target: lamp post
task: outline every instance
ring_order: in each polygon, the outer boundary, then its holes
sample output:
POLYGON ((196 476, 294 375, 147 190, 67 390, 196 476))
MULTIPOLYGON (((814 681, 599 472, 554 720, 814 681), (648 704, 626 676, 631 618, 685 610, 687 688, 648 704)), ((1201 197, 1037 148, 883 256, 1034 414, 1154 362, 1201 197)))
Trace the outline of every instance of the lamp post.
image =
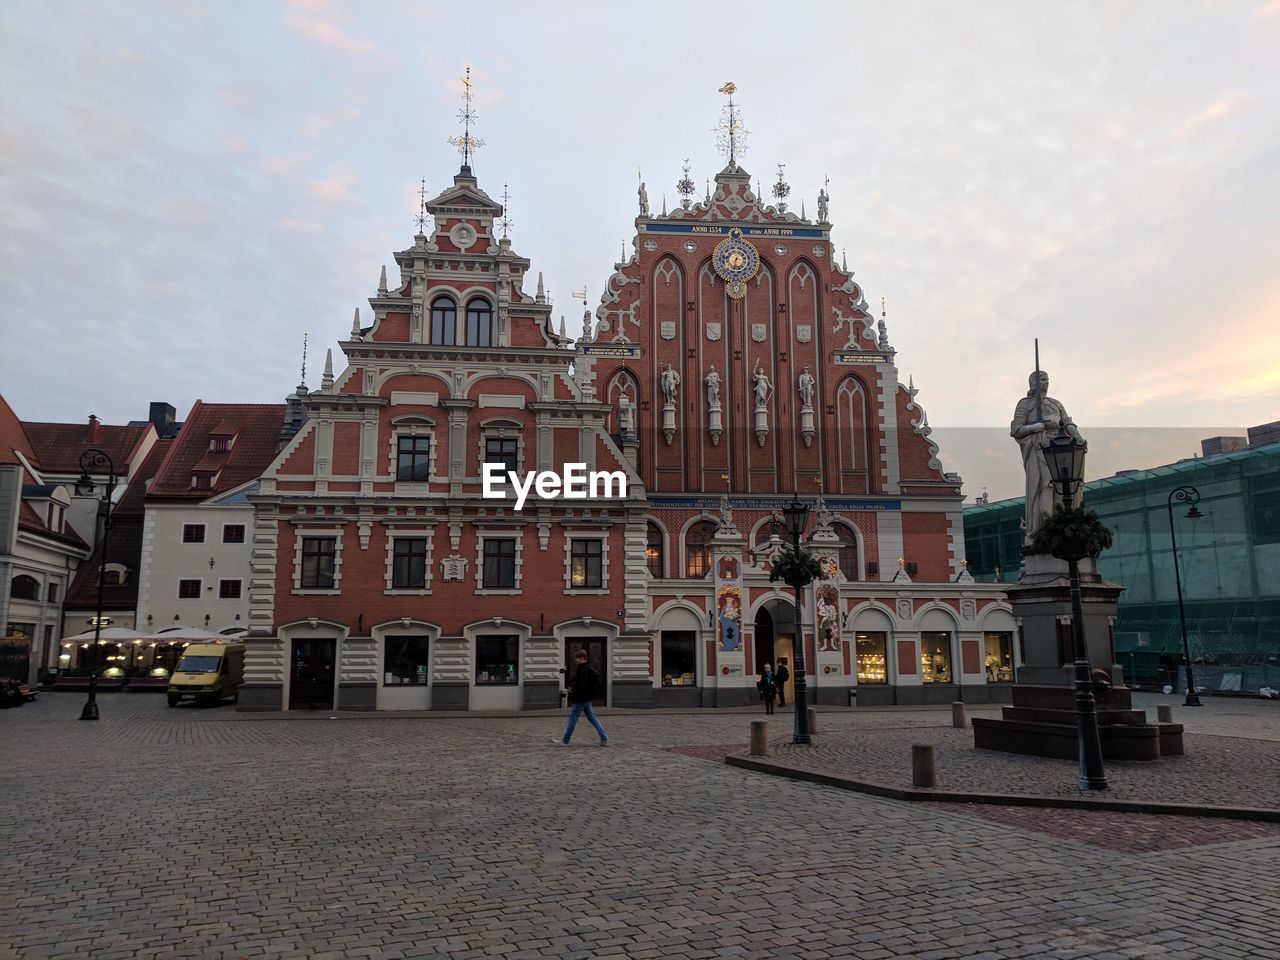
MULTIPOLYGON (((794 588, 794 685, 793 702, 795 713, 793 744, 808 744, 812 741, 808 724, 805 646, 801 612, 803 584, 795 583, 794 588)), ((800 538, 807 526, 809 507, 798 499, 798 495, 793 493, 792 501, 783 508, 783 519, 785 528, 792 538, 794 552, 798 558, 800 552, 800 538)))
POLYGON ((111 525, 111 498, 118 480, 113 461, 107 453, 97 448, 89 448, 82 453, 79 462, 83 472, 73 487, 79 496, 93 496, 95 491, 95 485, 89 474, 106 466, 107 479, 103 493, 98 502, 96 516, 102 522, 98 574, 97 607, 94 622, 94 662, 91 670, 87 701, 82 709, 81 720, 99 720, 99 712, 96 700, 96 686, 101 654, 99 639, 103 618, 103 593, 109 533, 111 525))
MULTIPOLYGON (((1075 677, 1080 789, 1105 790, 1107 786, 1100 741, 1096 703, 1093 695, 1090 663, 1084 634, 1081 589, 1078 562, 1082 557, 1073 555, 1066 557, 1069 567, 1072 641, 1075 677)), ((1069 435, 1063 427, 1044 449, 1045 460, 1052 479, 1062 498, 1062 509, 1070 509, 1075 494, 1083 479, 1085 444, 1069 435)))
POLYGON ((1172 509, 1174 502, 1187 503, 1189 507, 1186 517, 1194 521, 1204 515, 1196 508, 1200 498, 1199 492, 1194 486, 1185 485, 1176 488, 1168 494, 1167 504, 1177 599, 1185 665, 1187 689, 1184 706, 1202 706, 1194 684, 1178 557, 1174 519, 1172 509))

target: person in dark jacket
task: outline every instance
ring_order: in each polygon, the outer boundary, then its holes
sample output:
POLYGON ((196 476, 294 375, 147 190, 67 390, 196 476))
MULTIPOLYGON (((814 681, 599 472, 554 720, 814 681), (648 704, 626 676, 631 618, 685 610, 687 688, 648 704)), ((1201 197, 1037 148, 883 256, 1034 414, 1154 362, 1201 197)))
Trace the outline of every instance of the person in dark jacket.
POLYGON ((567 726, 562 737, 553 738, 554 743, 565 746, 569 744, 579 716, 584 713, 599 735, 601 747, 607 745, 608 741, 607 733, 592 709, 592 700, 603 687, 603 682, 598 673, 588 665, 588 653, 584 650, 579 650, 576 655, 576 668, 571 682, 569 698, 571 705, 567 726))
POLYGON ((790 675, 787 665, 786 658, 779 658, 777 668, 774 677, 778 700, 778 705, 786 707, 784 686, 790 675))
POLYGON ((762 670, 757 679, 757 685, 766 707, 766 714, 774 714, 775 695, 777 693, 775 676, 770 663, 766 662, 763 666, 762 670))

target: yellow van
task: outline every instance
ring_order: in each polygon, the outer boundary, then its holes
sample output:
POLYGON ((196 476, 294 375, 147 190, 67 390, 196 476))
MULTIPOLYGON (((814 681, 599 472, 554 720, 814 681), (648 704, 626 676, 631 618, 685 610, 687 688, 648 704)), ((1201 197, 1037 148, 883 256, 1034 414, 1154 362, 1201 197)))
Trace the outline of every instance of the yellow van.
POLYGON ((169 707, 176 707, 182 699, 192 699, 215 706, 228 697, 238 700, 238 690, 244 681, 244 644, 194 643, 186 647, 170 678, 167 695, 169 707))

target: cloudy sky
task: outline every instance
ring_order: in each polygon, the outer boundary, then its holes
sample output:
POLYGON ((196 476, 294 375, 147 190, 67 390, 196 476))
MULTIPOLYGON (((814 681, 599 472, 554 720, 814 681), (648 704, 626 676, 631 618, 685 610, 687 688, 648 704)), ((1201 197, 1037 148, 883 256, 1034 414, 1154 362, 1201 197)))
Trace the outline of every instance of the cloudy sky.
POLYGON ((732 79, 750 136, 740 162, 768 187, 783 162, 795 205, 813 215, 818 189, 829 176, 834 240, 875 305, 884 296, 902 378, 913 377, 951 468, 1000 497, 1021 486, 1007 424, 1030 369, 1034 336, 1057 395, 1087 432, 1122 438, 1115 462, 1096 456, 1090 474, 1191 455, 1199 437, 1280 417, 1280 2, 890 2, 686 4, 361 2, 72 2, 9 0, 0 6, 0 202, 0 303, 5 313, 0 389, 23 419, 144 418, 148 400, 169 400, 183 415, 195 400, 277 402, 298 383, 304 332, 312 339, 307 381, 316 386, 325 349, 343 337, 394 251, 411 245, 419 180, 435 194, 453 177, 461 72, 471 64, 483 147, 473 167, 495 199, 507 184, 514 247, 532 260, 573 330, 583 309, 568 294, 586 285, 594 308, 614 262, 633 233, 638 169, 654 206, 673 202, 684 157, 700 185, 723 165, 712 132, 724 99, 716 89, 732 79))

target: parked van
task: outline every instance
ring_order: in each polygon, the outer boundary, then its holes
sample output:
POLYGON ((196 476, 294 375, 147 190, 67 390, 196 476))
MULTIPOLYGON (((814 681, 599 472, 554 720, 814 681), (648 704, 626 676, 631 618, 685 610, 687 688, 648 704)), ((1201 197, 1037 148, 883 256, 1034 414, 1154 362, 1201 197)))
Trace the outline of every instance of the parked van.
POLYGON ((167 694, 169 707, 175 707, 182 699, 193 699, 206 704, 217 704, 229 697, 238 700, 238 691, 244 680, 244 644, 192 643, 186 647, 170 678, 167 694))

